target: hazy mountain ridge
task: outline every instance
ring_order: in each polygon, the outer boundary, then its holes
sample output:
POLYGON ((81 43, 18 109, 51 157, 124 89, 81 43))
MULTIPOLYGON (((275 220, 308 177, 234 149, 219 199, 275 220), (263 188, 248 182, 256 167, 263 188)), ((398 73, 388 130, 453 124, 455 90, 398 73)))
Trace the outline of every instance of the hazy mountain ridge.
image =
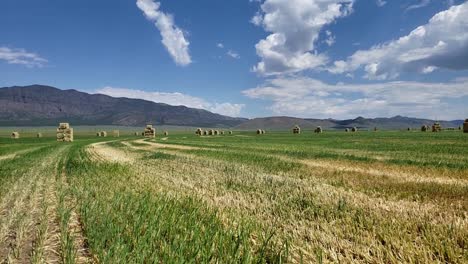
MULTIPOLYGON (((237 126, 236 129, 248 130, 260 128, 262 129, 277 130, 283 130, 292 128, 296 124, 300 126, 303 129, 315 129, 318 125, 325 129, 342 129, 352 127, 357 127, 361 129, 372 129, 376 127, 379 129, 405 129, 409 128, 418 129, 423 125, 431 125, 437 121, 433 120, 397 116, 389 118, 366 118, 360 117, 353 119, 342 120, 328 119, 312 119, 308 118, 304 119, 291 117, 279 116, 281 117, 275 117, 257 118, 249 120, 237 126)), ((451 121, 439 121, 443 127, 457 127, 463 123, 463 120, 455 120, 451 121)))
POLYGON ((111 125, 140 126, 149 123, 156 125, 164 125, 229 127, 237 125, 247 120, 242 118, 235 118, 212 113, 206 110, 190 108, 183 106, 175 106, 138 99, 116 98, 99 94, 90 94, 73 90, 61 90, 53 87, 40 85, 32 85, 30 86, 19 86, 0 88, 0 125, 55 125, 59 122, 67 121, 76 125, 111 125))
MULTIPOLYGON (((164 125, 206 127, 230 127, 241 130, 254 130, 260 128, 270 130, 287 130, 297 124, 304 129, 313 129, 319 126, 325 129, 342 129, 355 126, 362 129, 372 129, 376 127, 380 129, 395 129, 418 128, 424 124, 429 125, 434 124, 434 120, 397 116, 389 118, 368 118, 360 117, 345 120, 300 118, 281 116, 249 119, 243 118, 235 118, 217 114, 201 109, 190 108, 183 106, 175 106, 138 99, 118 98, 100 94, 90 94, 73 90, 61 90, 53 87, 41 85, 0 87, 0 125, 7 126, 36 126, 55 125, 59 122, 69 122, 75 125, 106 125, 141 126, 150 123, 156 125, 164 125)), ((462 124, 464 120, 455 120, 451 121, 439 121, 443 127, 457 127, 462 124)))

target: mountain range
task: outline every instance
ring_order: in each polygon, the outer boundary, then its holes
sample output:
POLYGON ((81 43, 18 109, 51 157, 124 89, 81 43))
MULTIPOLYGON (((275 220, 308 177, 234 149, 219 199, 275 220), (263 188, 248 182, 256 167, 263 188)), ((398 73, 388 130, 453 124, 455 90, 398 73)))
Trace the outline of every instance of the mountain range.
MULTIPOLYGON (((429 125, 434 124, 434 120, 397 116, 389 118, 368 118, 360 117, 346 120, 299 118, 281 116, 249 119, 224 116, 201 109, 190 108, 185 106, 175 106, 138 99, 118 98, 100 94, 90 94, 74 90, 63 90, 48 86, 40 85, 32 85, 30 86, 17 86, 0 88, 0 126, 39 126, 56 125, 60 122, 68 122, 74 125, 105 125, 142 126, 146 124, 182 126, 232 128, 242 130, 251 130, 259 128, 270 130, 285 130, 297 125, 304 129, 312 129, 320 126, 325 129, 343 129, 347 127, 356 127, 366 129, 377 127, 381 129, 392 129, 417 128, 424 124, 429 125)), ((455 120, 451 121, 439 121, 443 127, 457 127, 462 124, 464 120, 455 120)))
MULTIPOLYGON (((354 119, 341 120, 329 119, 305 119, 281 116, 279 117, 273 117, 257 118, 249 120, 235 127, 236 129, 245 130, 260 128, 271 130, 280 130, 289 129, 298 124, 303 129, 314 129, 318 126, 320 126, 324 129, 342 129, 354 127, 366 130, 371 130, 375 128, 382 129, 391 130, 412 128, 413 129, 418 129, 423 125, 428 125, 430 126, 436 122, 435 120, 423 119, 398 116, 387 118, 370 118, 358 117, 354 119)), ((463 124, 463 120, 453 120, 451 121, 437 121, 445 128, 450 127, 457 128, 463 124)))
POLYGON ((116 98, 100 94, 90 94, 74 90, 61 90, 53 87, 41 85, 21 86, 0 88, 0 125, 13 125, 17 126, 34 125, 55 125, 59 122, 67 122, 77 125, 108 125, 141 126, 147 124, 185 126, 220 127, 230 127, 239 125, 248 119, 230 117, 212 113, 206 110, 190 108, 183 106, 175 106, 138 99, 116 98))

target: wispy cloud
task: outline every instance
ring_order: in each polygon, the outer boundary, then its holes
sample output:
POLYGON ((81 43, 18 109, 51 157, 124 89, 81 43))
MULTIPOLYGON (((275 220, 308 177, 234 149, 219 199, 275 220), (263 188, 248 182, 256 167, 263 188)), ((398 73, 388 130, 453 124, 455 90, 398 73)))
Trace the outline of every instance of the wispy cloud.
POLYGON ((421 8, 426 6, 430 4, 431 0, 420 0, 419 3, 408 6, 405 10, 406 12, 411 10, 421 8))
POLYGON ((217 43, 216 46, 221 49, 225 48, 224 47, 224 44, 222 43, 217 43))
POLYGON ((155 23, 155 25, 159 30, 161 34, 162 38, 162 42, 175 62, 177 64, 183 66, 189 65, 192 61, 189 52, 189 47, 190 43, 187 40, 183 31, 175 25, 173 15, 164 13, 158 9, 160 9, 160 2, 156 2, 152 0, 137 0, 137 4, 138 8, 142 10, 147 19, 155 23))
POLYGON ((230 57, 234 59, 240 59, 240 55, 236 52, 232 50, 229 50, 226 54, 230 57))
POLYGON ((385 5, 387 2, 383 0, 376 0, 376 2, 377 6, 381 7, 385 5))
POLYGON ((14 49, 6 47, 0 47, 0 60, 3 60, 10 64, 18 64, 23 65, 27 67, 43 67, 47 62, 47 60, 41 57, 37 54, 29 52, 23 49, 14 49))
POLYGON ((210 102, 202 98, 189 95, 177 92, 172 93, 162 92, 152 92, 135 89, 121 88, 109 87, 105 87, 95 91, 95 93, 103 94, 115 97, 122 97, 147 100, 159 103, 165 103, 171 105, 182 105, 193 108, 204 109, 216 113, 224 115, 237 117, 240 116, 242 109, 246 106, 243 104, 238 104, 226 102, 221 103, 215 102, 210 102))
POLYGON ((293 78, 277 78, 270 80, 255 88, 242 91, 249 98, 265 100, 272 103, 268 108, 276 115, 289 115, 302 117, 333 118, 352 118, 358 116, 380 117, 402 115, 426 118, 434 118, 453 119, 468 116, 468 109, 464 103, 468 98, 468 79, 458 79, 452 82, 440 83, 410 82, 406 81, 366 84, 328 84, 316 79, 297 76, 293 78))

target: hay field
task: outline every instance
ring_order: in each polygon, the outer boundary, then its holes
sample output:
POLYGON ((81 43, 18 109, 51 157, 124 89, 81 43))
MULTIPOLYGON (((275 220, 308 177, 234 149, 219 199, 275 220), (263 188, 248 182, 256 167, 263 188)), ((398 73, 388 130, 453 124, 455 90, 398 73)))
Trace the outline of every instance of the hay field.
POLYGON ((35 130, 19 139, 0 138, 0 263, 302 263, 468 263, 468 134, 457 132, 430 133, 414 132, 326 132, 320 135, 306 130, 299 134, 272 132, 259 136, 254 132, 235 132, 231 135, 197 136, 193 133, 170 132, 169 136, 158 135, 153 139, 124 135, 119 138, 98 138, 88 133, 76 133, 74 143, 58 143, 46 133, 43 138, 35 138, 35 130))

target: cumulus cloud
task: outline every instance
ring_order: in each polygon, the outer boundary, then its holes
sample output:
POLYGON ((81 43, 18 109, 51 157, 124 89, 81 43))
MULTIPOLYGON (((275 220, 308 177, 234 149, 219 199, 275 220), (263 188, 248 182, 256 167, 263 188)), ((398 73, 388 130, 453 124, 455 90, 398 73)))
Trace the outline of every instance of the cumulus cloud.
POLYGON ((216 47, 217 46, 219 48, 223 49, 224 48, 224 44, 222 43, 217 43, 216 47))
POLYGON ((160 9, 160 2, 156 2, 152 0, 137 0, 136 4, 140 10, 142 10, 146 18, 151 21, 155 23, 155 25, 159 30, 162 37, 162 42, 173 59, 176 64, 183 66, 189 65, 192 61, 189 52, 189 41, 187 41, 183 31, 175 25, 173 15, 163 13, 160 9))
POLYGON ((312 69, 325 65, 328 61, 327 56, 317 53, 315 46, 321 30, 324 26, 333 22, 338 18, 348 15, 352 10, 353 0, 265 0, 261 6, 261 11, 256 14, 251 20, 252 23, 263 27, 265 31, 272 33, 256 44, 256 51, 261 60, 257 65, 253 67, 253 71, 266 75, 270 75, 303 71, 303 70, 312 69))
POLYGON ((468 109, 464 103, 468 98, 468 79, 458 79, 452 82, 442 83, 409 82, 405 81, 367 84, 327 84, 321 81, 305 77, 288 78, 284 77, 268 80, 262 85, 252 89, 244 90, 243 94, 250 98, 267 100, 271 102, 270 110, 276 115, 289 115, 303 117, 330 118, 353 118, 357 116, 380 117, 402 115, 425 118, 438 118, 447 119, 462 118, 468 115, 468 109))
POLYGON ((23 65, 30 68, 35 67, 43 67, 47 62, 47 60, 41 57, 37 54, 29 52, 23 49, 14 49, 6 47, 0 47, 0 60, 3 60, 10 64, 18 64, 23 65))
POLYGON ((162 92, 152 92, 134 89, 109 87, 106 87, 96 90, 96 93, 103 94, 115 97, 122 97, 147 100, 159 103, 163 103, 171 105, 182 105, 193 108, 204 109, 216 113, 224 115, 238 117, 245 106, 244 104, 236 104, 225 102, 223 103, 209 102, 202 98, 176 92, 172 93, 162 92))
POLYGON ((366 73, 364 77, 370 79, 384 80, 397 78, 401 72, 411 72, 428 73, 440 68, 454 70, 463 70, 468 69, 468 1, 463 4, 452 7, 433 16, 427 24, 418 27, 409 34, 398 39, 384 44, 377 45, 368 50, 360 50, 356 52, 345 61, 335 61, 333 66, 328 71, 335 73, 341 73, 352 72, 360 68, 364 69, 366 73))

